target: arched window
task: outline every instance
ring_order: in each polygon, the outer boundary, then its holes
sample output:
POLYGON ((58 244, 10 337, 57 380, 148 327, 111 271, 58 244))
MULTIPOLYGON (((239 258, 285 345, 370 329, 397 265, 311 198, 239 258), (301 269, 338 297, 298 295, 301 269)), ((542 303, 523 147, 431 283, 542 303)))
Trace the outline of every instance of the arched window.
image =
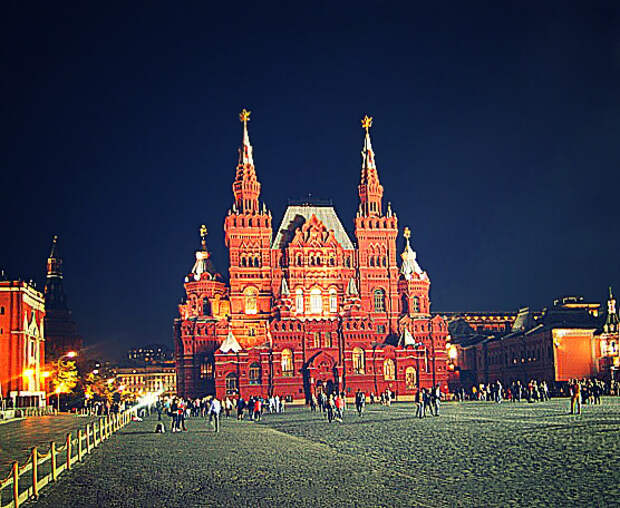
POLYGON ((385 312, 385 291, 381 288, 377 288, 374 292, 374 312, 385 312))
POLYGON ((303 263, 303 259, 301 254, 298 254, 297 257, 297 265, 301 266, 303 263))
POLYGON ((285 348, 281 353, 281 360, 282 374, 283 376, 292 377, 293 375, 293 358, 291 350, 285 348))
POLYGON ((382 266, 385 267, 387 266, 387 260, 386 256, 383 256, 382 259, 382 266))
POLYGON ((327 347, 331 348, 333 344, 332 343, 332 332, 328 332, 325 332, 325 337, 324 346, 327 347))
POLYGON ((261 385, 261 367, 259 363, 255 362, 250 365, 249 370, 249 385, 261 385))
POLYGON ((329 261, 329 265, 331 266, 335 266, 335 259, 333 255, 330 255, 329 261))
POLYGON ((337 300, 337 294, 335 289, 334 288, 330 288, 329 293, 329 310, 332 314, 338 311, 337 300))
POLYGON ((386 359, 384 362, 384 379, 387 381, 394 381, 395 379, 395 365, 393 360, 391 359, 386 359))
POLYGON ((369 266, 374 267, 375 263, 374 262, 374 258, 372 255, 369 259, 369 266))
POLYGON ((348 268, 352 267, 351 266, 351 260, 349 256, 348 255, 345 259, 345 266, 348 268))
POLYGON ((355 347, 353 350, 353 368, 355 373, 360 374, 364 374, 365 370, 365 364, 364 351, 359 347, 355 347))
POLYGON ((304 312, 304 303, 303 290, 299 287, 296 291, 296 298, 295 302, 296 312, 298 314, 303 314, 304 312))
POLYGON ((314 288, 311 290, 310 303, 310 312, 313 314, 318 314, 322 313, 322 299, 321 290, 318 288, 314 288))
POLYGON ((412 311, 414 312, 418 312, 420 311, 419 298, 420 297, 414 296, 412 300, 413 304, 413 307, 412 311))
POLYGON ((225 376, 225 380, 226 394, 229 395, 235 395, 238 391, 238 378, 236 373, 230 372, 225 376))
POLYGON ((417 379, 417 375, 416 371, 414 367, 407 367, 405 371, 405 375, 406 387, 408 389, 413 389, 416 387, 417 379))
POLYGON ((246 267, 246 260, 245 256, 242 256, 240 259, 240 266, 245 267, 246 267))
POLYGON ((211 306, 209 301, 208 298, 205 298, 202 304, 203 310, 202 314, 205 316, 209 316, 211 313, 211 306))
POLYGON ((257 314, 257 298, 258 292, 256 288, 252 287, 247 287, 244 292, 244 302, 245 314, 257 314))

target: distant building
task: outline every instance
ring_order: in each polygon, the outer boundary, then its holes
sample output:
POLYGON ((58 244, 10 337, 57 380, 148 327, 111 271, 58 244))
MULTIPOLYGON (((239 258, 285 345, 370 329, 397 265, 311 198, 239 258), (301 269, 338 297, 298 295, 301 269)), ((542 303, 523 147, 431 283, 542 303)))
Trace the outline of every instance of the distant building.
POLYGON ((175 395, 176 391, 176 373, 174 361, 170 361, 155 365, 148 365, 141 367, 124 367, 113 369, 119 383, 123 386, 123 390, 132 394, 133 398, 137 398, 148 393, 159 393, 165 396, 175 395))
POLYGON ((50 254, 47 263, 47 272, 44 292, 46 313, 45 321, 46 357, 48 361, 55 361, 63 355, 71 351, 78 352, 82 346, 82 339, 78 333, 76 324, 73 320, 68 306, 63 283, 63 261, 59 254, 57 242, 59 238, 54 235, 50 254))
POLYGON ((168 347, 162 344, 147 344, 149 345, 139 346, 132 348, 128 351, 128 359, 133 363, 144 363, 146 364, 170 361, 174 359, 173 351, 168 347))
POLYGON ((45 405, 45 398, 43 368, 45 360, 45 347, 44 330, 45 310, 43 294, 26 282, 2 280, 0 286, 0 398, 11 398, 15 406, 45 405))
POLYGON ((518 313, 512 312, 490 311, 482 311, 480 312, 439 312, 440 315, 449 322, 458 320, 462 320, 470 326, 474 330, 480 332, 491 332, 500 333, 510 331, 518 313))
POLYGON ((565 297, 554 300, 553 306, 537 313, 527 307, 520 309, 510 331, 506 333, 497 333, 489 330, 477 331, 462 319, 450 322, 449 327, 452 345, 455 349, 453 368, 461 385, 467 388, 482 383, 490 383, 500 379, 505 385, 515 380, 527 382, 531 379, 544 380, 551 382, 565 382, 573 378, 596 377, 608 379, 616 375, 619 364, 618 353, 618 317, 613 296, 610 289, 607 312, 601 316, 600 303, 585 302, 582 297, 565 297))

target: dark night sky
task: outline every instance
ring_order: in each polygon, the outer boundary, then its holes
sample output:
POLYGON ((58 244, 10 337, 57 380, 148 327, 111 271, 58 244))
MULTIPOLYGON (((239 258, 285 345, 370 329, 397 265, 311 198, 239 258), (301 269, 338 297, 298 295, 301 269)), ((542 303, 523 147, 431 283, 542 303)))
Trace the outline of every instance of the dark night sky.
POLYGON ((341 219, 350 231, 355 213, 363 133, 359 120, 366 112, 375 118, 372 135, 381 181, 402 226, 410 225, 421 265, 430 273, 434 310, 510 310, 522 305, 547 306, 555 296, 573 293, 601 301, 609 283, 620 289, 618 185, 620 162, 620 11, 611 4, 523 3, 473 4, 460 2, 433 9, 404 3, 402 8, 371 3, 309 2, 306 9, 262 2, 226 10, 218 3, 119 6, 88 2, 60 8, 58 3, 6 2, 2 6, 0 179, 3 201, 0 265, 13 277, 42 279, 52 234, 59 233, 65 265, 65 284, 72 310, 86 341, 112 352, 146 342, 172 342, 172 321, 198 241, 198 225, 208 224, 208 243, 220 272, 227 270, 222 221, 232 201, 231 187, 241 135, 238 113, 243 106, 253 111, 249 129, 263 198, 273 211, 276 228, 289 198, 307 195, 333 199, 341 219))

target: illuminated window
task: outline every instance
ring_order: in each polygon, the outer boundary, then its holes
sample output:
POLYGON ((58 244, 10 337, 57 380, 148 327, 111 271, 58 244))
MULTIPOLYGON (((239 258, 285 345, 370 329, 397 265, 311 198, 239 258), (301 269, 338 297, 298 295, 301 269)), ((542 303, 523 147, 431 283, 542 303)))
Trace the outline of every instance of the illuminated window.
POLYGON ((213 377, 213 365, 211 362, 208 358, 204 358, 200 366, 200 378, 203 379, 212 379, 213 377))
POLYGON ((238 378, 236 373, 232 372, 225 375, 225 379, 226 395, 233 395, 237 393, 238 389, 238 378))
POLYGON ((258 292, 256 288, 252 287, 247 287, 244 292, 245 312, 247 314, 257 314, 257 296, 258 292))
POLYGON ((313 314, 318 314, 322 312, 322 298, 321 291, 318 287, 311 290, 310 303, 310 312, 313 314))
POLYGON ((293 359, 291 350, 285 348, 281 353, 281 357, 282 375, 284 376, 291 377, 293 374, 293 359))
POLYGON ((332 287, 329 291, 329 308, 331 313, 334 313, 338 311, 336 290, 332 287))
POLYGON ((261 385, 261 368, 260 364, 255 362, 250 365, 249 370, 249 385, 261 385))
POLYGON ((364 374, 365 370, 365 364, 364 351, 359 347, 355 347, 353 350, 353 368, 355 373, 360 374, 364 374))
POLYGON ((315 348, 319 348, 321 344, 320 343, 321 336, 320 332, 315 332, 314 335, 314 346, 315 348))
POLYGON ((300 288, 296 290, 296 301, 295 305, 297 314, 302 314, 304 311, 304 305, 303 290, 300 288))
POLYGON ((393 360, 391 359, 386 359, 384 362, 384 379, 387 381, 394 381, 395 379, 395 365, 393 360))
POLYGON ((379 288, 374 290, 374 312, 385 312, 385 291, 381 288, 379 288))
POLYGON ((416 387, 417 378, 417 374, 415 368, 413 367, 407 367, 405 371, 405 375, 406 387, 408 389, 412 389, 416 387))

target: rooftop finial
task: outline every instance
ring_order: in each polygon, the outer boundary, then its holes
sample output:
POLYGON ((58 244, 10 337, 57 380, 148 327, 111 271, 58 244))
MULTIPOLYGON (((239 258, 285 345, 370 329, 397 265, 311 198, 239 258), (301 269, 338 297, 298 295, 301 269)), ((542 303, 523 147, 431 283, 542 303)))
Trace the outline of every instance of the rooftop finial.
POLYGON ((367 135, 369 133, 369 129, 372 125, 373 118, 368 116, 369 115, 365 115, 363 119, 361 120, 362 126, 366 131, 367 135))
POLYGON ((249 111, 244 108, 240 114, 239 115, 240 121, 244 124, 244 128, 248 127, 247 126, 247 122, 251 119, 250 118, 251 111, 249 111))
POLYGON ((410 227, 405 227, 403 233, 403 235, 407 242, 407 244, 409 244, 409 240, 411 236, 411 230, 408 228, 410 227))
POLYGON ((205 225, 203 225, 205 224, 201 225, 200 230, 201 242, 203 251, 206 251, 206 243, 207 229, 205 225))

